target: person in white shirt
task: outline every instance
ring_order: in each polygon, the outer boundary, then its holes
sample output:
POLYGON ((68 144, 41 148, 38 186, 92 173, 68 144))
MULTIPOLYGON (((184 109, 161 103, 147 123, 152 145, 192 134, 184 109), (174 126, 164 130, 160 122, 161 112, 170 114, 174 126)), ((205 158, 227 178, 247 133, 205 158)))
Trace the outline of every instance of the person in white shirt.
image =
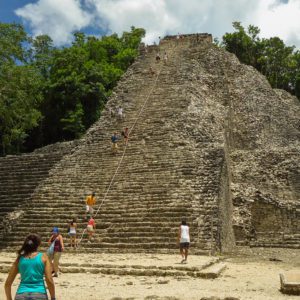
POLYGON ((165 64, 167 64, 168 56, 165 50, 163 58, 165 64))
POLYGON ((122 120, 123 118, 123 109, 120 105, 117 109, 117 115, 119 120, 122 120))
POLYGON ((189 227, 186 223, 186 222, 187 221, 183 220, 179 228, 178 238, 178 242, 180 247, 180 253, 182 257, 182 259, 181 263, 186 263, 187 261, 188 251, 190 242, 189 227))

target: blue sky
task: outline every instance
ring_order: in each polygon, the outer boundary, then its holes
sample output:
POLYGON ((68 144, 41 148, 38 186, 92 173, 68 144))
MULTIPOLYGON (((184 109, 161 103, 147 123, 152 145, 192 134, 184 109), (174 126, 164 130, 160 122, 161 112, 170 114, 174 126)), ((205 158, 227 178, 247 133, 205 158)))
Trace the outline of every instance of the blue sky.
POLYGON ((18 8, 24 4, 26 4, 30 2, 30 0, 26 1, 27 0, 21 1, 23 0, 0 0, 0 21, 3 22, 14 22, 12 21, 20 22, 21 20, 20 18, 15 15, 14 10, 18 8))
POLYGON ((142 27, 146 29, 147 35, 144 42, 151 43, 166 34, 205 32, 211 33, 215 36, 220 37, 226 32, 232 32, 232 21, 241 21, 244 26, 251 24, 258 26, 261 30, 261 37, 280 36, 287 44, 293 44, 300 48, 300 0, 163 0, 0 0, 0 22, 19 22, 25 25, 26 30, 32 35, 47 34, 51 36, 57 46, 64 45, 72 42, 72 33, 78 30, 97 35, 114 32, 121 33, 125 30, 129 30, 131 26, 142 27))

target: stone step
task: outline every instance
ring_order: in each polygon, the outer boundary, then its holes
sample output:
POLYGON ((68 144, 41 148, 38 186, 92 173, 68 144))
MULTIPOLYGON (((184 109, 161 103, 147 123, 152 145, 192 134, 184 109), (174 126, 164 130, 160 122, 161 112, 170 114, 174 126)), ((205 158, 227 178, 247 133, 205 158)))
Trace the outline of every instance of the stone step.
MULTIPOLYGON (((127 224, 138 223, 163 224, 167 225, 168 224, 176 224, 182 220, 182 218, 188 218, 192 215, 185 213, 182 213, 169 217, 164 216, 166 215, 160 214, 150 216, 145 214, 141 214, 140 216, 125 217, 119 216, 121 217, 111 217, 95 215, 95 219, 97 224, 103 224, 101 223, 112 224, 123 224, 123 226, 127 224)), ((43 219, 39 216, 32 218, 26 214, 22 216, 21 223, 24 225, 33 223, 37 225, 45 224, 49 222, 49 216, 45 215, 43 219), (34 220, 38 218, 38 220, 34 220)), ((74 214, 70 213, 67 217, 63 217, 59 218, 58 216, 52 217, 52 224, 59 224, 63 223, 65 224, 69 222, 74 214)), ((81 216, 77 218, 79 223, 85 223, 85 219, 81 216)), ((20 225, 16 225, 16 227, 20 225)))
MULTIPOLYGON (((130 251, 133 247, 144 251, 178 249, 175 241, 178 227, 183 216, 193 221, 197 217, 214 218, 218 207, 217 202, 220 173, 215 154, 210 154, 215 145, 208 143, 210 138, 212 142, 215 134, 223 135, 223 127, 218 133, 211 127, 194 130, 185 127, 186 114, 191 104, 190 94, 192 94, 191 77, 185 74, 190 68, 190 59, 184 57, 179 51, 170 58, 168 65, 154 66, 162 71, 159 76, 159 85, 145 71, 153 61, 153 57, 148 56, 146 60, 137 60, 117 85, 107 105, 114 107, 123 105, 126 117, 121 123, 108 116, 107 111, 103 112, 101 118, 80 141, 77 146, 52 169, 48 177, 35 192, 28 204, 19 207, 27 212, 13 230, 11 236, 4 238, 14 246, 19 241, 23 240, 28 230, 36 230, 48 235, 53 225, 58 225, 62 231, 67 227, 66 223, 74 216, 78 215, 80 232, 87 225, 82 219, 84 212, 84 198, 89 189, 97 191, 99 205, 118 164, 125 145, 119 142, 120 150, 115 157, 111 152, 110 137, 113 131, 121 131, 124 126, 131 126, 136 120, 141 108, 148 99, 145 109, 139 117, 137 125, 130 135, 130 141, 119 172, 115 178, 114 184, 96 218, 97 226, 95 242, 88 245, 85 241, 84 248, 93 251, 124 249, 130 251), (178 59, 181 63, 178 70, 178 59)), ((209 221, 196 232, 199 243, 208 239, 206 231, 210 231, 209 221)), ((14 184, 11 179, 3 191, 4 196, 0 201, 6 201, 14 184)), ((16 167, 21 169, 25 166, 21 164, 16 167)), ((26 180, 35 180, 26 176, 26 180)), ((10 202, 13 206, 18 202, 10 202)))
MULTIPOLYGON (((96 215, 95 220, 97 225, 108 224, 118 225, 122 225, 122 227, 132 227, 135 223, 137 227, 147 227, 152 226, 156 227, 163 226, 173 227, 174 226, 179 227, 177 226, 181 221, 181 217, 167 218, 161 219, 163 218, 142 218, 120 219, 112 219, 108 218, 107 220, 99 218, 98 220, 96 215)), ((33 219, 28 219, 25 217, 23 217, 20 222, 20 223, 15 225, 17 229, 20 226, 30 227, 34 224, 38 226, 42 226, 48 223, 50 224, 50 226, 57 224, 68 224, 72 217, 66 218, 62 218, 60 219, 56 217, 49 222, 49 218, 40 219, 37 223, 37 221, 33 219)), ((78 219, 78 224, 87 224, 82 218, 78 219)))
MULTIPOLYGON (((169 244, 171 243, 164 243, 164 239, 162 239, 156 243, 152 242, 132 244, 132 242, 124 243, 107 243, 94 241, 88 244, 86 239, 84 239, 80 245, 80 249, 87 249, 94 248, 94 250, 105 248, 103 249, 113 249, 111 248, 118 249, 139 249, 141 250, 146 249, 150 249, 154 252, 158 249, 175 249, 179 250, 176 243, 169 244)), ((7 244, 6 245, 6 240, 0 242, 1 247, 5 250, 14 249, 18 249, 21 247, 22 243, 19 238, 19 240, 8 240, 7 244)), ((42 243, 43 247, 46 247, 47 243, 42 243)), ((50 234, 49 237, 50 239, 50 234)))
POLYGON ((285 248, 300 249, 300 243, 297 241, 295 241, 295 244, 293 241, 289 241, 288 243, 285 241, 274 243, 267 241, 263 242, 252 242, 250 243, 250 247, 257 247, 274 248, 285 248))

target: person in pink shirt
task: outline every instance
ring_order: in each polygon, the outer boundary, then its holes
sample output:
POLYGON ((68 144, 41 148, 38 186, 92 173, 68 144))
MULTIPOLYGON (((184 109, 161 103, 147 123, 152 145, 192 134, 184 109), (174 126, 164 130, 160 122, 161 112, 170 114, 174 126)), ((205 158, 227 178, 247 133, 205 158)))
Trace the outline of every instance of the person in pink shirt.
POLYGON ((96 225, 95 221, 93 217, 94 216, 90 216, 90 218, 87 225, 88 241, 88 243, 91 243, 92 238, 95 231, 96 225))

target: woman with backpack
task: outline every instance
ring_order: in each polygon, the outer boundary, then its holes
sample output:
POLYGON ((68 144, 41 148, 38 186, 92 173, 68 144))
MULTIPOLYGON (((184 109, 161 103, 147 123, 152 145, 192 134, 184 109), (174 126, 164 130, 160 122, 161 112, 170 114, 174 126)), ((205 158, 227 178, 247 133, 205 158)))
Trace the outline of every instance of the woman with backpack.
POLYGON ((11 287, 18 273, 21 275, 21 280, 14 300, 43 300, 48 298, 43 276, 45 276, 46 283, 52 300, 55 300, 55 288, 52 276, 51 275, 51 264, 46 254, 43 254, 38 251, 41 241, 40 237, 35 234, 29 234, 26 238, 21 248, 18 252, 18 256, 11 268, 5 283, 5 292, 7 300, 12 300, 11 287))
POLYGON ((48 250, 48 255, 52 264, 52 273, 54 273, 53 277, 58 277, 59 262, 61 255, 62 251, 64 251, 64 245, 63 238, 59 231, 58 227, 54 227, 52 231, 52 234, 48 242, 49 246, 50 246, 48 250))

